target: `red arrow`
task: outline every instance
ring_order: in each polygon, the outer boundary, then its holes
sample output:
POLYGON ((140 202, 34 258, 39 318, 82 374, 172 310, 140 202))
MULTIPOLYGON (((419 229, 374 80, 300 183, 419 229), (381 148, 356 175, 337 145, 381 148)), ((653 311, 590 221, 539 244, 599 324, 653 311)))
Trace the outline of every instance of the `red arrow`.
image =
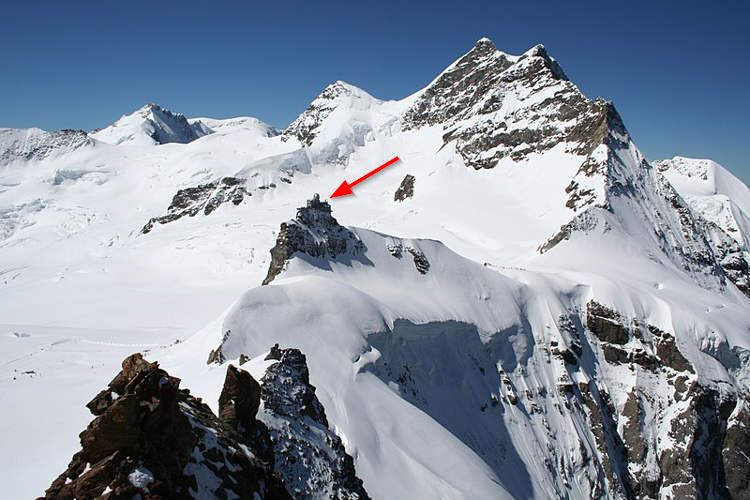
POLYGON ((330 198, 334 198, 353 194, 352 188, 377 173, 400 160, 398 156, 396 156, 380 166, 354 181, 350 183, 343 181, 341 185, 331 194, 330 198))

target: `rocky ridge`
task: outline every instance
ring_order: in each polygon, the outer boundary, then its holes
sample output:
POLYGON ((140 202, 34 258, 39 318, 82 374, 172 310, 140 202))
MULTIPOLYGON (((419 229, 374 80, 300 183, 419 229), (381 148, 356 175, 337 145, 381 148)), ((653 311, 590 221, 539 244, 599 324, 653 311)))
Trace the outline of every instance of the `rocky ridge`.
POLYGON ((275 246, 271 250, 271 261, 267 275, 263 281, 264 285, 270 283, 284 268, 289 259, 297 253, 303 254, 313 258, 335 259, 342 256, 355 257, 365 251, 364 245, 354 233, 345 227, 340 225, 333 215, 329 202, 321 201, 319 195, 315 194, 312 199, 308 201, 305 207, 298 208, 295 219, 281 224, 280 229, 275 246))
MULTIPOLYGON (((742 290, 747 279, 741 276, 744 266, 738 259, 737 249, 712 244, 705 236, 702 222, 687 208, 687 204, 637 149, 612 103, 585 97, 540 44, 520 56, 512 56, 499 51, 489 39, 481 39, 472 49, 448 68, 420 94, 415 103, 402 114, 401 123, 404 131, 429 126, 441 126, 444 144, 453 144, 466 165, 476 169, 495 168, 505 158, 519 162, 558 147, 565 153, 581 157, 580 168, 565 188, 566 206, 573 214, 573 218, 538 248, 543 253, 577 234, 595 232, 604 233, 614 226, 623 226, 624 221, 638 219, 652 232, 652 239, 667 258, 704 286, 723 290, 727 277, 742 290)), ((640 229, 624 227, 626 231, 640 229)))
POLYGON ((355 500, 369 498, 360 480, 356 475, 352 457, 346 453, 341 439, 331 431, 323 407, 315 395, 315 388, 311 385, 305 356, 298 349, 281 349, 276 345, 265 359, 277 361, 267 368, 265 375, 261 378, 263 410, 259 418, 265 422, 269 429, 276 459, 275 469, 283 479, 293 498, 331 498, 355 500))
POLYGON ((246 179, 234 177, 224 177, 215 181, 197 186, 180 189, 173 198, 165 215, 151 218, 141 230, 141 234, 146 234, 153 230, 156 224, 167 224, 186 216, 193 217, 202 212, 206 216, 210 214, 220 206, 229 202, 236 206, 242 203, 246 197, 252 196, 245 186, 246 179))
POLYGON ((273 455, 269 450, 267 429, 254 418, 261 392, 249 375, 230 366, 220 402, 220 416, 216 417, 207 405, 184 389, 179 388, 180 381, 166 373, 155 362, 149 363, 138 353, 123 360, 122 372, 86 406, 96 417, 81 434, 81 450, 74 455, 67 470, 57 478, 46 492, 45 498, 56 499, 91 498, 229 498, 289 498, 282 482, 273 471, 273 455))
POLYGON ((179 387, 180 381, 166 373, 156 362, 149 363, 138 353, 123 360, 122 372, 86 406, 96 417, 81 435, 81 450, 74 455, 67 470, 52 483, 44 498, 66 499, 81 498, 131 498, 140 494, 142 498, 325 498, 368 499, 367 494, 356 474, 352 459, 345 451, 340 439, 329 429, 324 410, 310 384, 305 356, 297 349, 280 349, 275 345, 267 359, 274 359, 259 383, 248 373, 229 364, 219 400, 218 417, 202 401, 179 387))
POLYGON ((467 165, 477 169, 495 167, 501 159, 509 157, 517 161, 526 158, 529 154, 547 151, 558 144, 565 143, 571 153, 589 155, 598 144, 596 136, 611 113, 611 106, 603 101, 592 101, 585 98, 540 44, 520 56, 511 56, 498 50, 490 40, 485 38, 478 41, 474 48, 448 68, 426 89, 402 117, 403 128, 407 130, 429 125, 441 125, 445 131, 443 138, 445 144, 453 142, 467 165))

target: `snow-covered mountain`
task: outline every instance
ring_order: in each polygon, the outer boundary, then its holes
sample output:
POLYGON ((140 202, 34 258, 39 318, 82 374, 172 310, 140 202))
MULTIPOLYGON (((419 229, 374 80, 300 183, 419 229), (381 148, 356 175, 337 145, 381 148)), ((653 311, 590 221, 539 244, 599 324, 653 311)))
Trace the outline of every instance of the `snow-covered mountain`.
POLYGON ((0 384, 9 439, 0 467, 19 478, 16 497, 42 493, 79 447, 76 436, 89 420, 84 407, 128 353, 141 351, 209 404, 204 425, 215 427, 228 364, 242 365, 258 380, 279 380, 275 395, 261 401, 258 415, 276 444, 302 461, 277 458, 275 470, 292 496, 305 497, 313 491, 346 491, 375 498, 742 497, 750 491, 746 473, 749 437, 750 280, 748 187, 715 163, 677 158, 651 164, 642 156, 612 103, 584 96, 542 45, 517 56, 501 52, 484 38, 422 89, 399 101, 380 100, 345 82, 331 83, 281 134, 254 118, 194 119, 149 106, 79 141, 32 131, 9 131, 0 145, 0 268, 3 363, 0 384), (332 192, 344 179, 352 181, 396 154, 402 159, 345 197, 327 202, 311 194, 332 192), (286 351, 295 367, 275 375, 268 362, 286 351), (313 413, 285 413, 296 395, 302 396, 313 413))
POLYGON ((189 121, 185 116, 179 113, 174 113, 154 103, 150 103, 128 115, 124 115, 110 126, 92 132, 91 136, 102 142, 110 144, 127 144, 144 145, 174 143, 188 143, 208 134, 212 133, 212 129, 200 120, 189 121))
POLYGON ((694 211, 707 220, 716 224, 746 249, 750 247, 748 236, 750 232, 750 188, 720 165, 710 160, 691 159, 682 157, 675 157, 671 159, 656 162, 657 167, 686 201, 694 211))

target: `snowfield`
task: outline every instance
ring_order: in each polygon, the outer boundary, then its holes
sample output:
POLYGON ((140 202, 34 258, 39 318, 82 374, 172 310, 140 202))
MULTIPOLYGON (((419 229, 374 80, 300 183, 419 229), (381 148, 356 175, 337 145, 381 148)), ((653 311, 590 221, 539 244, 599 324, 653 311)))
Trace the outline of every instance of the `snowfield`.
MULTIPOLYGON (((259 380, 267 367, 264 358, 273 344, 302 350, 331 429, 341 438, 371 498, 570 498, 685 495, 708 487, 700 478, 675 475, 689 466, 679 460, 699 450, 716 463, 716 446, 708 439, 698 444, 677 432, 675 422, 691 422, 697 435, 719 435, 742 418, 750 383, 750 299, 741 289, 750 257, 750 190, 727 170, 710 161, 676 158, 651 164, 641 155, 613 109, 582 95, 540 45, 520 56, 505 55, 484 39, 420 91, 399 101, 382 101, 344 82, 334 82, 283 132, 252 117, 190 119, 151 104, 95 132, 0 129, 0 399, 5 442, 0 458, 8 499, 40 495, 67 465, 91 416, 84 405, 117 373, 122 358, 143 351, 215 410, 227 366, 248 357, 245 367, 259 380), (299 220, 298 211, 318 192, 324 200, 343 180, 352 181, 397 154, 402 160, 355 188, 355 195, 330 201, 333 218, 362 247, 334 253, 294 247, 270 283, 263 287, 284 222, 299 220), (700 395, 717 402, 734 402, 721 423, 690 413, 700 395), (397 202, 393 195, 406 175, 414 176, 414 195, 397 202), (560 111, 555 99, 578 111, 570 116, 560 111), (222 363, 206 363, 218 347, 222 363)), ((316 245, 332 245, 331 227, 303 223, 316 245)))

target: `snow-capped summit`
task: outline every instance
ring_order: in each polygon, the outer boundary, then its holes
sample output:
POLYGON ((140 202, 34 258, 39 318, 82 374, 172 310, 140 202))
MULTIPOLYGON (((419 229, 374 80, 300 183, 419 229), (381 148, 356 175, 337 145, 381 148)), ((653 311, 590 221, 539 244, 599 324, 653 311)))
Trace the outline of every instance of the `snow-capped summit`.
POLYGON ((327 162, 341 164, 346 164, 352 152, 381 133, 384 126, 396 120, 398 113, 393 101, 381 101, 361 89, 342 81, 336 81, 325 88, 311 103, 282 133, 282 140, 296 139, 301 145, 306 146, 317 161, 323 163, 327 162))
POLYGON ((303 144, 311 146, 324 122, 335 112, 339 109, 352 110, 367 110, 380 102, 361 89, 340 80, 327 86, 311 103, 306 110, 295 119, 283 132, 284 137, 294 136, 303 144))
POLYGON ((102 129, 92 132, 91 136, 100 141, 111 144, 146 145, 173 143, 188 143, 205 135, 212 133, 211 129, 199 120, 189 122, 183 114, 173 112, 153 103, 149 103, 129 115, 124 115, 113 124, 102 129))
POLYGON ((568 149, 575 152, 586 147, 582 127, 600 112, 597 102, 586 99, 574 85, 568 81, 558 64, 549 57, 543 47, 538 45, 520 56, 512 56, 500 51, 487 39, 481 39, 472 49, 442 72, 419 96, 411 107, 404 113, 403 126, 407 130, 429 125, 441 125, 445 131, 444 143, 453 142, 467 164, 477 169, 494 167, 505 157, 518 161, 535 152, 543 152, 561 143, 571 143, 568 149))

